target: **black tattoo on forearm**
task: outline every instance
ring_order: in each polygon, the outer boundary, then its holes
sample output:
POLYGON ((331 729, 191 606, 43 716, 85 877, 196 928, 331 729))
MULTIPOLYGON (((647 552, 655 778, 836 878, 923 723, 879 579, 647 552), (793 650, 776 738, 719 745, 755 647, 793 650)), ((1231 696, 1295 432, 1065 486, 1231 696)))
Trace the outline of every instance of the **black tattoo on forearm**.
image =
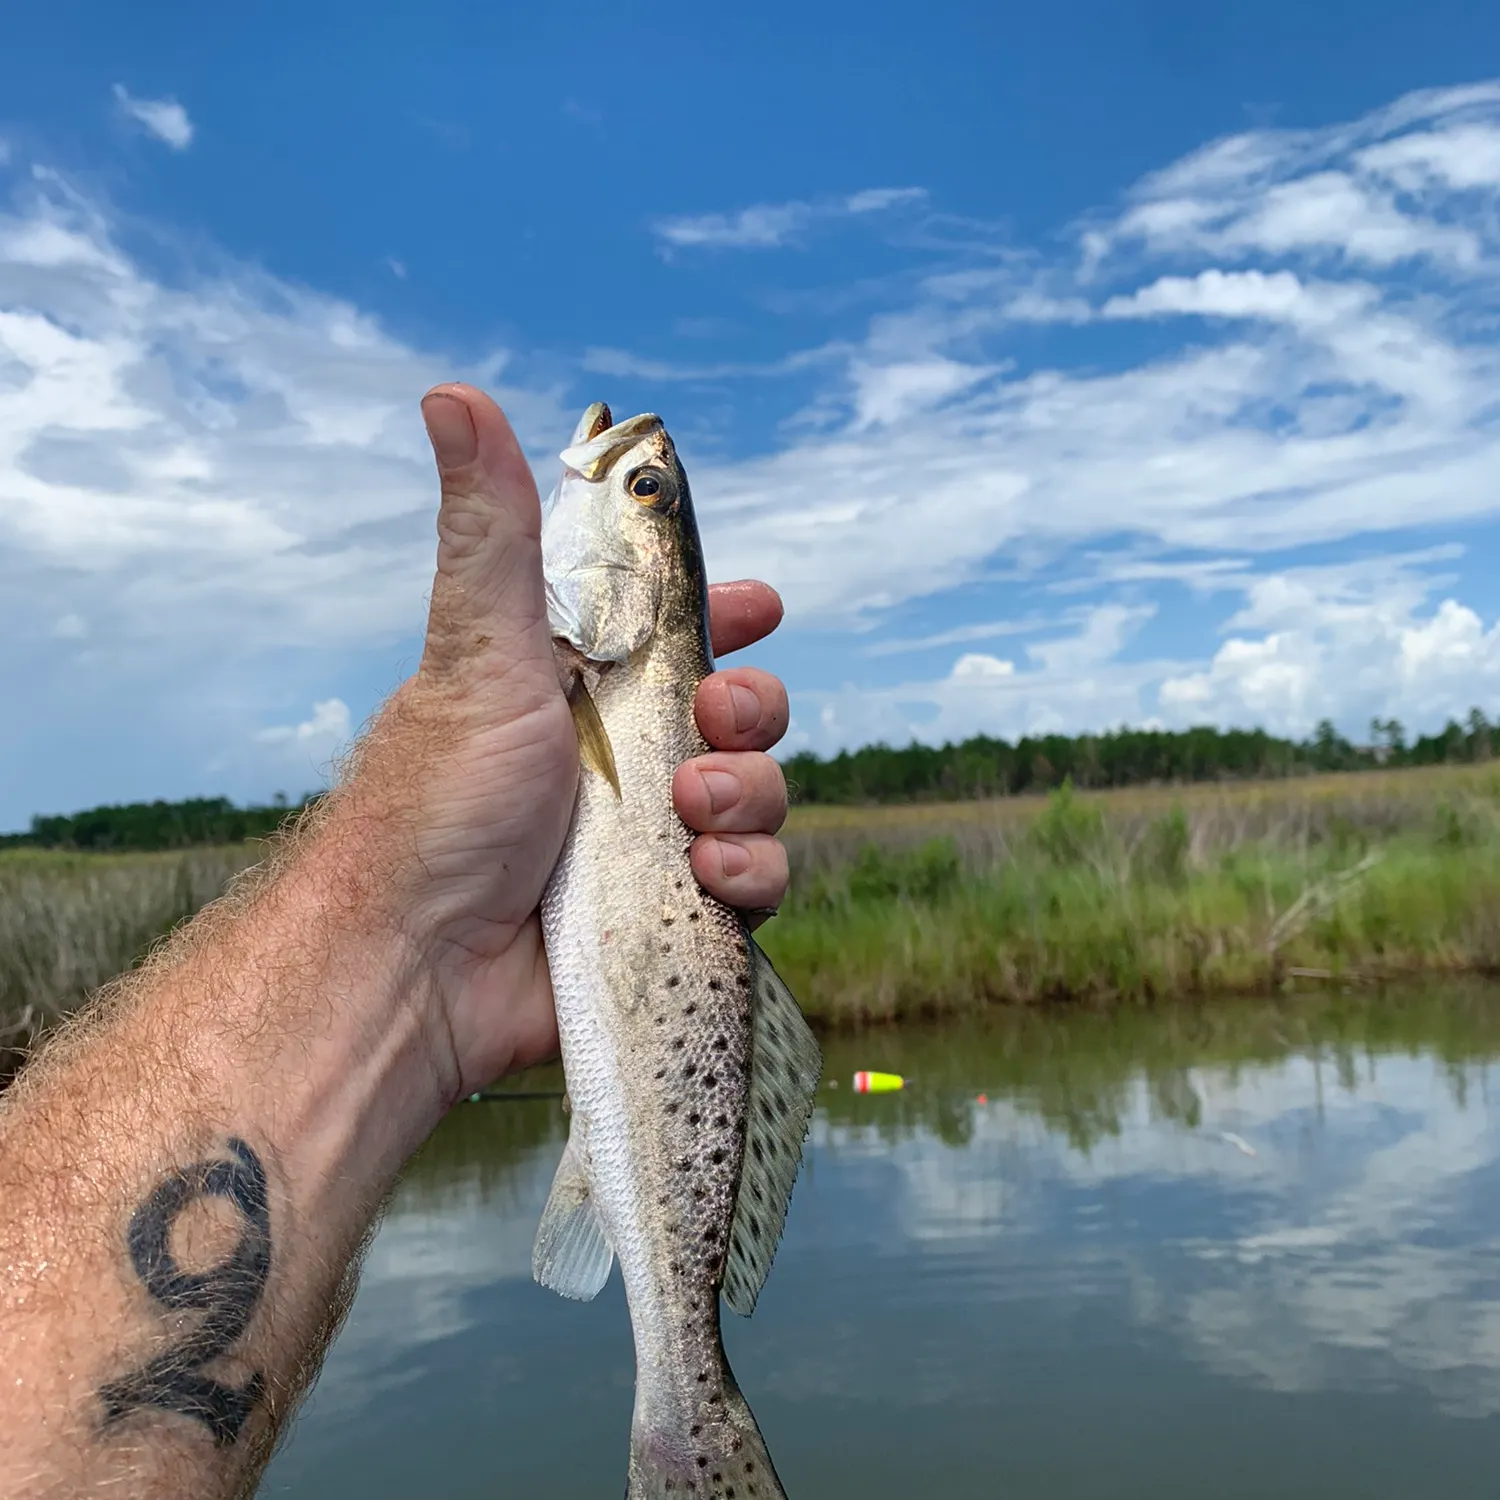
POLYGON ((229 1352, 248 1326, 267 1281, 271 1262, 270 1222, 266 1175, 257 1154, 242 1140, 232 1137, 227 1145, 232 1158, 199 1161, 168 1175, 134 1213, 127 1236, 134 1270, 154 1300, 169 1312, 201 1311, 201 1319, 175 1346, 150 1360, 138 1370, 101 1388, 106 1425, 140 1408, 155 1408, 202 1421, 220 1447, 233 1442, 265 1389, 262 1375, 255 1371, 244 1385, 236 1388, 203 1373, 203 1366, 229 1352), (170 1249, 173 1224, 190 1204, 211 1195, 232 1200, 243 1219, 243 1231, 228 1260, 199 1274, 181 1271, 170 1249))

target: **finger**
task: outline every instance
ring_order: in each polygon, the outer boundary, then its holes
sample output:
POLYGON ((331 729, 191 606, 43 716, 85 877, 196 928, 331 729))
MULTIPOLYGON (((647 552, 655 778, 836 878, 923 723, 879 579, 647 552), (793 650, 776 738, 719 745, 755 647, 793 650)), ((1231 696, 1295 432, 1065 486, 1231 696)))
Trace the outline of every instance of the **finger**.
POLYGON ((499 632, 507 636, 540 629, 546 614, 540 560, 540 507, 532 474, 508 421, 494 400, 464 383, 436 386, 423 400, 422 409, 438 469, 441 491, 437 572, 430 613, 426 663, 438 667, 482 649, 499 632))
POLYGON ((709 589, 709 610, 712 649, 715 655, 727 654, 755 643, 771 633, 780 624, 784 611, 780 596, 767 584, 753 579, 712 585, 709 589))
POLYGON ((780 842, 768 834, 705 835, 694 840, 690 854, 694 875, 707 892, 726 905, 746 909, 778 907, 785 895, 789 879, 787 856, 780 842))
POLYGON ((787 801, 785 781, 780 766, 767 755, 755 753, 709 754, 679 766, 673 780, 673 803, 679 816, 691 828, 699 832, 752 833, 774 834, 786 819, 787 801))
POLYGON ((789 722, 788 698, 782 682, 773 675, 757 668, 737 667, 717 672, 704 679, 697 691, 694 711, 700 729, 708 743, 719 750, 768 750, 784 736, 789 722))

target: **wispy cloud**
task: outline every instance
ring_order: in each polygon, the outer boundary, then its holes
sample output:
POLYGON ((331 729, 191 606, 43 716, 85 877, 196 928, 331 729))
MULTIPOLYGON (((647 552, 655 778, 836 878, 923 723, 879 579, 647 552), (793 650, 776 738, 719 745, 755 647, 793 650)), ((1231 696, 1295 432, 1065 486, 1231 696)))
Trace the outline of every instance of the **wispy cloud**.
POLYGON ((194 138, 195 128, 185 108, 173 98, 155 99, 139 98, 130 94, 123 84, 115 83, 113 93, 122 111, 137 123, 150 135, 177 151, 186 150, 194 138))
MULTIPOLYGON (((0 828, 47 808, 189 788, 262 795, 284 777, 288 753, 329 755, 342 728, 333 699, 351 662, 372 651, 376 684, 395 685, 394 644, 418 631, 433 557, 432 478, 416 402, 424 388, 466 365, 401 343, 355 307, 223 259, 166 285, 116 243, 106 211, 46 173, 24 179, 13 202, 0 201, 0 627, 12 647, 0 661, 0 692, 28 706, 27 723, 8 741, 0 828), (108 759, 72 752, 105 723, 113 725, 108 759), (276 727, 290 703, 317 701, 321 709, 276 727)), ((503 351, 466 372, 496 389, 527 434, 565 434, 569 419, 552 394, 506 381, 503 351)))
MULTIPOLYGON (((838 669, 794 702, 801 742, 828 748, 868 739, 1217 719, 1302 733, 1325 714, 1356 728, 1374 712, 1414 722, 1500 700, 1500 638, 1489 604, 1463 593, 1452 554, 1416 553, 1434 534, 1500 523, 1500 354, 1492 336, 1500 289, 1500 85, 1421 95, 1325 132, 1250 131, 1155 173, 1062 245, 905 267, 862 330, 819 326, 811 299, 799 308, 800 347, 757 347, 757 360, 676 362, 667 350, 592 349, 581 364, 625 381, 700 379, 765 393, 781 378, 797 411, 747 460, 689 459, 707 550, 717 576, 764 575, 783 591, 790 627, 861 633, 838 669), (871 638, 899 609, 931 623, 910 642, 871 638), (899 651, 951 649, 951 658, 889 680, 899 651), (988 599, 989 623, 957 625, 950 590, 988 599), (1164 600, 1191 596, 1193 632, 1170 630, 1164 600), (1017 595, 992 598, 999 559, 1017 595), (1097 327, 1112 339, 1107 361, 1088 342, 1097 327)), ((63 742, 86 743, 98 723, 148 722, 153 777, 169 742, 184 777, 235 754, 246 784, 298 739, 256 737, 267 722, 294 732, 311 702, 366 704, 339 673, 389 683, 391 651, 416 628, 433 556, 430 475, 414 397, 454 362, 399 340, 361 309, 232 264, 168 284, 128 253, 104 209, 43 174, 0 214, 0 622, 15 649, 0 666, 0 692, 31 705, 10 783, 36 798, 63 742)), ((666 223, 666 247, 788 244, 842 220, 922 208, 916 189, 872 191, 666 223)), ((503 352, 482 369, 530 442, 567 431, 557 391, 510 380, 503 352)), ((714 452, 746 452, 755 436, 737 431, 714 452)))
POLYGON ((1034 614, 1023 619, 999 620, 972 623, 916 637, 888 638, 865 647, 863 654, 868 657, 882 657, 1033 633, 1054 628, 1070 619, 1066 612, 1063 616, 1034 614))
POLYGON ((925 189, 910 187, 868 189, 840 198, 755 205, 733 212, 720 212, 664 218, 655 222, 654 231, 661 243, 669 248, 744 249, 778 248, 794 243, 815 224, 886 212, 903 205, 913 205, 926 201, 925 189))

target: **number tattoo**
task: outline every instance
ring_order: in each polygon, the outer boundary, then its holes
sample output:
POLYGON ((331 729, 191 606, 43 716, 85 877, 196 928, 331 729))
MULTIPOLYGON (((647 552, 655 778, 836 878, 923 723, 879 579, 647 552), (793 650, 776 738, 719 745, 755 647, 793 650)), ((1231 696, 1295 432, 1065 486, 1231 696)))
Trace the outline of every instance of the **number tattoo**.
POLYGON ((137 1409, 152 1407, 198 1420, 208 1428, 217 1446, 233 1443, 265 1388, 260 1372, 253 1373, 245 1385, 236 1389, 203 1373, 203 1366, 231 1350, 250 1322, 269 1276, 271 1251, 267 1180, 259 1157, 243 1140, 231 1137, 227 1146, 233 1159, 202 1160, 168 1174, 136 1211, 129 1226, 128 1243, 134 1270, 155 1302, 170 1312, 196 1311, 203 1314, 195 1329, 186 1333, 175 1347, 155 1357, 133 1373, 100 1388, 106 1425, 137 1409), (241 1236, 227 1260, 203 1272, 183 1272, 169 1249, 174 1222, 190 1204, 210 1196, 230 1199, 244 1220, 241 1236))

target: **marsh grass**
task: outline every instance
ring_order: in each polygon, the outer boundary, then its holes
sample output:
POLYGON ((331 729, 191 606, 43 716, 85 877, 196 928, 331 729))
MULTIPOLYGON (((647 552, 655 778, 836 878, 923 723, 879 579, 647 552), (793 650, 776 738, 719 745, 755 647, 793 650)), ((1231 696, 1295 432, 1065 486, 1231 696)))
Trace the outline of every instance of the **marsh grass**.
POLYGON ((102 855, 19 849, 0 853, 0 1069, 13 1065, 37 1037, 100 985, 138 962, 156 941, 223 891, 231 877, 260 858, 263 845, 250 844, 157 854, 102 855))
MULTIPOLYGON (((786 834, 794 881, 782 913, 760 936, 811 1016, 826 1025, 913 1018, 1066 1000, 1118 1005, 1223 992, 1270 992, 1290 982, 1336 989, 1417 974, 1500 972, 1500 766, 1372 772, 1236 785, 1141 789, 964 804, 794 809, 786 834)), ((0 852, 0 1070, 96 987, 137 962, 151 946, 262 855, 264 845, 249 844, 157 854, 106 855, 24 850, 0 852)))
POLYGON ((1066 786, 1049 798, 944 807, 799 810, 788 827, 793 893, 761 939, 809 1013, 832 1023, 893 1020, 1061 1000, 1114 1004, 1226 992, 1266 992, 1288 983, 1364 986, 1406 975, 1500 971, 1500 774, 1493 768, 1448 768, 1310 779, 1301 782, 1079 795, 1066 786))

